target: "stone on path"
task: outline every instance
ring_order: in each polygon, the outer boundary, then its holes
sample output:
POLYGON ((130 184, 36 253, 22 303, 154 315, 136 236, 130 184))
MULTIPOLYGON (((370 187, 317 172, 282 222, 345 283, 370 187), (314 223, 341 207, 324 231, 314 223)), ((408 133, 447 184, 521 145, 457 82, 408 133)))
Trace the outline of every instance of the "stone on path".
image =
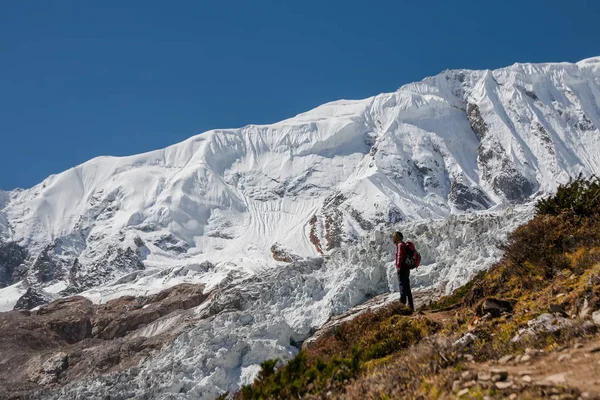
POLYGON ((555 384, 562 384, 566 382, 565 373, 560 373, 552 375, 551 375, 545 378, 544 379, 543 381, 548 383, 555 384))
POLYGON ((501 364, 505 364, 513 359, 513 355, 511 354, 504 356, 501 358, 500 358, 498 362, 501 364))
POLYGON ((507 382, 501 381, 497 381, 499 382, 495 382, 496 387, 501 390, 507 389, 513 386, 513 382, 511 381, 505 381, 507 382))
POLYGON ((600 310, 596 311, 595 310, 592 314, 592 319, 596 325, 600 325, 600 310))

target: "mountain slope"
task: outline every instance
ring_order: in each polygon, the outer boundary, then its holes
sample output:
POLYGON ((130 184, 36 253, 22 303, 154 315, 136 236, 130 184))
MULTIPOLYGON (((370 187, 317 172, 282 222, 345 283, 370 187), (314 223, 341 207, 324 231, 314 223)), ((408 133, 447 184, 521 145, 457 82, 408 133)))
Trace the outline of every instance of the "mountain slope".
POLYGON ((357 101, 332 102, 276 124, 206 132, 165 149, 128 157, 100 157, 47 179, 31 189, 0 194, 0 236, 7 242, 16 242, 30 253, 28 265, 14 276, 13 282, 24 279, 31 284, 54 285, 70 293, 97 286, 145 267, 153 270, 178 265, 235 263, 240 269, 252 272, 276 265, 269 251, 274 244, 301 257, 316 256, 347 241, 352 242, 365 231, 414 218, 440 218, 470 210, 484 210, 502 204, 523 202, 535 195, 551 191, 570 176, 600 174, 600 57, 573 64, 518 64, 494 71, 451 71, 404 86, 395 92, 357 101), (108 252, 119 260, 112 268, 103 261, 108 252))
MULTIPOLYGON (((365 100, 332 102, 277 124, 207 132, 162 150, 128 157, 100 157, 49 178, 31 189, 0 193, 0 285, 0 310, 32 308, 58 297, 78 293, 98 304, 124 295, 147 296, 180 283, 201 283, 208 301, 188 313, 195 316, 182 325, 183 334, 164 344, 138 367, 74 383, 65 390, 86 398, 89 386, 99 391, 127 391, 141 396, 210 398, 252 381, 265 358, 290 359, 304 341, 332 315, 339 314, 373 296, 397 288, 388 233, 399 228, 420 247, 424 264, 411 278, 415 288, 448 293, 500 258, 500 246, 510 231, 533 216, 531 201, 552 191, 571 176, 600 174, 600 57, 575 63, 519 64, 493 71, 449 71, 365 100)), ((150 323, 142 330, 151 336, 162 329, 159 323, 150 323)))
POLYGON ((322 329, 314 340, 304 343, 301 353, 277 370, 273 368, 278 362, 265 362, 257 380, 237 393, 235 399, 320 398, 347 399, 417 398, 453 399, 458 398, 531 399, 554 398, 600 398, 600 382, 595 379, 600 372, 600 178, 587 181, 579 180, 560 188, 557 194, 539 203, 533 220, 517 228, 510 236, 510 241, 500 261, 452 295, 431 303, 410 317, 408 309, 397 302, 385 304, 380 297, 361 305, 322 329))

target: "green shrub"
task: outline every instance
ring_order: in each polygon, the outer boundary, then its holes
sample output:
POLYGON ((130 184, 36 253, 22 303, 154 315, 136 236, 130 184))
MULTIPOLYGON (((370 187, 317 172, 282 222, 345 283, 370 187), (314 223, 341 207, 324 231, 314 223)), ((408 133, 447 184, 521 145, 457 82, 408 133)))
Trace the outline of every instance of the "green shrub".
POLYGON ((279 359, 273 359, 271 360, 267 360, 260 364, 261 368, 261 370, 258 376, 259 379, 262 379, 267 378, 272 375, 275 371, 275 367, 276 365, 279 361, 279 359))
POLYGON ((555 195, 539 201, 536 206, 537 215, 551 215, 555 216, 565 212, 571 213, 575 215, 587 217, 600 214, 600 179, 595 176, 589 179, 585 179, 580 175, 577 179, 571 180, 565 185, 560 185, 555 195))
POLYGON ((403 315, 408 312, 404 306, 395 304, 375 312, 367 312, 350 321, 340 325, 314 343, 308 351, 302 351, 284 366, 274 371, 277 360, 269 360, 261 364, 262 369, 253 385, 243 387, 238 396, 243 399, 299 398, 303 395, 319 393, 330 390, 341 390, 346 383, 360 375, 368 361, 382 358, 405 349, 438 329, 438 325, 422 317, 409 318, 403 315))

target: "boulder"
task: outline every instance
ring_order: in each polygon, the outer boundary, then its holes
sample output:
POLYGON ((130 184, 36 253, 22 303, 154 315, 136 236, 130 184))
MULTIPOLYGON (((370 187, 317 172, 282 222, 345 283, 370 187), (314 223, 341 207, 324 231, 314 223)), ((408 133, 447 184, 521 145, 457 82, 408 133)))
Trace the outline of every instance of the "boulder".
POLYGON ((483 316, 489 313, 491 316, 496 318, 501 316, 504 313, 512 313, 513 309, 513 306, 510 302, 493 298, 486 298, 480 302, 480 303, 477 307, 477 313, 479 316, 483 316))
POLYGON ((34 381, 43 386, 49 385, 57 383, 61 374, 69 368, 68 355, 64 352, 59 352, 41 362, 40 356, 33 357, 30 362, 28 367, 30 380, 34 381))
POLYGON ((58 375, 62 372, 68 368, 68 356, 65 352, 60 352, 44 361, 42 367, 43 371, 47 374, 51 374, 58 375))
POLYGON ((548 309, 550 313, 556 314, 560 314, 561 316, 566 317, 568 316, 564 308, 561 306, 557 304, 550 304, 548 309))
MULTIPOLYGON (((520 329, 517 335, 511 339, 512 342, 516 342, 527 336, 535 336, 544 333, 554 333, 565 329, 572 328, 575 326, 574 322, 570 319, 548 313, 544 313, 533 319, 527 322, 528 327, 524 329, 520 329)), ((520 361, 524 362, 525 361, 522 357, 520 361)))
POLYGON ((583 318, 582 319, 586 318, 590 315, 591 309, 589 302, 587 298, 585 298, 583 302, 582 306, 579 312, 579 318, 583 318))
POLYGON ((463 348, 469 345, 474 342, 477 338, 474 334, 470 333, 467 333, 453 343, 453 346, 456 347, 463 348))
POLYGON ((593 320, 595 324, 600 326, 600 310, 599 310, 592 313, 592 320, 593 320))

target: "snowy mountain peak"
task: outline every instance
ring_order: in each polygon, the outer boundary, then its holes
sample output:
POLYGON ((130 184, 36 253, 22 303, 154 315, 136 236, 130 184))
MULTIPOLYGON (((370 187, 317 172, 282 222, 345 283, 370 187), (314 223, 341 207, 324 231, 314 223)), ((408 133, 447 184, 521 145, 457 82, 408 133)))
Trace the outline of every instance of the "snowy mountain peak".
POLYGON ((600 73, 597 56, 577 63, 517 64, 493 71, 451 70, 401 87, 398 91, 360 100, 339 100, 271 125, 249 125, 240 129, 212 130, 164 149, 127 157, 99 157, 47 179, 30 189, 0 194, 0 233, 5 242, 13 242, 28 250, 28 262, 16 272, 12 281, 26 280, 30 284, 54 285, 70 293, 104 284, 145 267, 152 271, 183 265, 233 265, 249 274, 278 264, 271 251, 273 245, 299 257, 314 257, 347 243, 352 243, 368 231, 422 218, 443 218, 455 214, 520 203, 555 189, 558 184, 577 174, 600 174, 600 73), (120 259, 107 266, 107 252, 120 259))
POLYGON ((582 60, 576 63, 580 67, 584 67, 593 66, 599 64, 600 64, 600 56, 595 56, 597 57, 592 57, 585 59, 582 60))

